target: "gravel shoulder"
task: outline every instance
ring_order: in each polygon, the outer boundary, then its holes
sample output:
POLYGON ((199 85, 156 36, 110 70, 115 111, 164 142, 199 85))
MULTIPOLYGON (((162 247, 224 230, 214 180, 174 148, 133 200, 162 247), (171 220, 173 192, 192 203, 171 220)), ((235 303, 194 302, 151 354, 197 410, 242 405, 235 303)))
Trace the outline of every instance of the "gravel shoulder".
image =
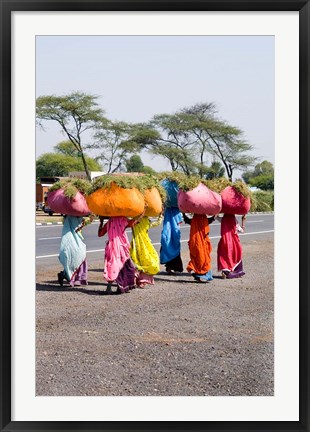
MULTIPOLYGON (((273 364, 274 348, 273 339, 274 317, 274 254, 272 237, 261 240, 252 240, 243 245, 245 275, 242 279, 225 280, 215 277, 211 283, 197 284, 187 272, 171 276, 162 271, 155 278, 155 285, 144 289, 136 289, 127 294, 104 295, 105 284, 102 274, 103 260, 92 263, 89 270, 89 285, 85 288, 59 287, 55 277, 61 266, 50 267, 48 271, 38 270, 36 293, 36 395, 59 396, 116 396, 120 395, 143 396, 153 395, 160 396, 226 396, 273 395, 273 364)), ((183 254, 184 265, 188 262, 188 254, 183 254)), ((216 253, 214 249, 212 256, 215 269, 216 253)))

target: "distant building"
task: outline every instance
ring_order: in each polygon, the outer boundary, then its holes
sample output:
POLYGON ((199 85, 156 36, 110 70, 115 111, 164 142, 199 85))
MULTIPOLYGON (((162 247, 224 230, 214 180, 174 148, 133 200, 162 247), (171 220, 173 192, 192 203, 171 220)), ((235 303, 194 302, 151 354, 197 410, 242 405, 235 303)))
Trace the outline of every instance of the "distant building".
POLYGON ((50 186, 61 179, 63 177, 43 177, 40 179, 40 183, 36 184, 36 208, 39 209, 44 205, 50 186))
MULTIPOLYGON (((75 171, 73 172, 69 172, 69 176, 70 178, 74 178, 87 179, 87 175, 86 175, 85 171, 75 171)), ((91 182, 94 178, 102 176, 106 174, 105 172, 97 171, 90 171, 91 182)))
MULTIPOLYGON (((70 174, 66 177, 55 176, 55 177, 40 177, 40 183, 36 184, 36 208, 40 210, 45 203, 49 188, 56 182, 63 179, 68 178, 74 178, 87 179, 86 173, 83 171, 76 171, 68 173, 70 174)), ((96 171, 90 171, 91 180, 97 177, 101 176, 105 174, 104 172, 96 171)))

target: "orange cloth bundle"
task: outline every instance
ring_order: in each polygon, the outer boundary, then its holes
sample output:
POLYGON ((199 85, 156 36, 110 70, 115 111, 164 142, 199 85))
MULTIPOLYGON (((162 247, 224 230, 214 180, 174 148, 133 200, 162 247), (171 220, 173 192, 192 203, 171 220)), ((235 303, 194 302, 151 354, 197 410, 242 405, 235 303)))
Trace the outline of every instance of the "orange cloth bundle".
POLYGON ((251 206, 251 202, 250 197, 246 197, 239 192, 232 186, 228 186, 221 192, 222 200, 222 208, 221 212, 225 214, 234 214, 243 215, 249 212, 251 206))
POLYGON ((146 216, 150 217, 154 217, 159 216, 163 209, 163 206, 160 194, 157 188, 153 187, 152 189, 147 189, 144 194, 145 202, 147 206, 146 208, 145 215, 146 216))
POLYGON ((91 212, 100 216, 109 216, 111 217, 116 216, 135 217, 143 213, 145 204, 144 203, 144 196, 138 189, 134 188, 127 189, 119 186, 111 182, 111 186, 106 188, 100 188, 86 197, 87 204, 91 212))
POLYGON ((221 209, 222 201, 221 196, 217 193, 210 190, 207 186, 201 183, 193 189, 186 192, 180 189, 178 193, 178 206, 181 211, 185 213, 187 212, 197 214, 214 215, 219 213, 221 209))

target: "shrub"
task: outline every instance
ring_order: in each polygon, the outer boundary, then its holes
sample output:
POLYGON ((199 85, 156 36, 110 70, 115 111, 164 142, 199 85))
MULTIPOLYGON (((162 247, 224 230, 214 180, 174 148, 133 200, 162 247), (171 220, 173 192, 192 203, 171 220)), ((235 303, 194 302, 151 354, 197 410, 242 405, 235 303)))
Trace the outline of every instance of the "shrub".
POLYGON ((264 212, 265 211, 273 211, 274 209, 274 192, 272 191, 256 191, 252 193, 252 203, 250 211, 264 212))

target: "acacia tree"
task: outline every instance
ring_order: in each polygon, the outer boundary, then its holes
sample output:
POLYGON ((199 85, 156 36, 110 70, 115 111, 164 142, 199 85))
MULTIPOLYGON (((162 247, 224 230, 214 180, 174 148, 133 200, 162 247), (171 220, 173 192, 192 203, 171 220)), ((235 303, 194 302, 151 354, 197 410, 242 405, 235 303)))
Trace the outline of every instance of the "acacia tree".
POLYGON ((200 157, 200 165, 199 174, 203 176, 203 168, 205 164, 205 156, 207 152, 215 157, 222 162, 225 168, 228 177, 232 182, 233 172, 236 169, 243 170, 252 165, 258 159, 248 153, 253 149, 252 145, 243 139, 243 131, 236 127, 232 126, 223 120, 219 120, 216 116, 216 109, 213 103, 202 103, 180 110, 183 115, 183 124, 192 140, 196 139, 196 147, 200 157))
POLYGON ((202 171, 205 178, 207 179, 211 179, 223 177, 225 173, 225 170, 221 163, 217 161, 213 161, 211 165, 212 166, 206 167, 208 166, 204 166, 202 171))
POLYGON ((180 170, 189 175, 195 171, 195 157, 191 150, 193 143, 189 138, 187 131, 184 128, 180 116, 176 114, 163 114, 159 115, 155 115, 149 123, 140 124, 136 124, 132 131, 132 141, 138 149, 146 149, 151 153, 163 157, 169 161, 172 171, 180 170))
POLYGON ((86 145, 82 141, 82 133, 95 127, 98 122, 102 120, 103 110, 99 108, 96 101, 99 97, 79 92, 74 92, 64 96, 59 96, 51 95, 38 97, 36 101, 36 116, 39 123, 42 127, 42 121, 49 120, 56 121, 60 126, 63 132, 74 146, 82 160, 85 172, 89 180, 91 178, 84 152, 86 145))
POLYGON ((208 157, 212 156, 213 161, 218 160, 225 169, 227 176, 231 180, 235 169, 244 170, 253 164, 256 158, 249 154, 253 147, 243 139, 243 132, 239 129, 218 118, 216 114, 216 106, 212 103, 204 103, 185 108, 173 114, 165 114, 157 115, 147 124, 141 124, 134 139, 139 145, 152 153, 167 158, 173 171, 181 170, 187 175, 197 172, 203 178, 208 171, 208 157))
POLYGON ((128 124, 128 123, 115 121, 115 122, 105 119, 101 119, 103 120, 96 125, 96 131, 94 136, 95 142, 90 148, 100 150, 100 154, 95 158, 101 161, 108 174, 124 170, 129 155, 133 153, 139 148, 138 144, 131 140, 132 134, 133 126, 128 124))
POLYGON ((54 151, 59 154, 62 154, 68 156, 78 157, 78 152, 76 148, 72 143, 71 141, 67 140, 68 141, 63 141, 54 146, 54 151))

